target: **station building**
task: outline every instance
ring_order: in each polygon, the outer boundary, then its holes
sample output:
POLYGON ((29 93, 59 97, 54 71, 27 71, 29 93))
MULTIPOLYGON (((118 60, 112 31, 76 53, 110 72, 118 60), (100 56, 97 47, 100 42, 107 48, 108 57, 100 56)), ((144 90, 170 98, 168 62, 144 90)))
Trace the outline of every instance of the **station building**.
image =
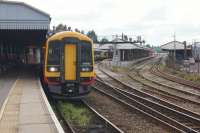
POLYGON ((0 1, 0 63, 1 67, 5 65, 8 65, 13 63, 30 64, 37 64, 41 62, 40 58, 42 58, 40 54, 42 46, 45 42, 47 33, 50 27, 50 22, 51 20, 50 15, 40 10, 33 7, 22 2, 4 1, 0 1))
POLYGON ((114 47, 113 43, 107 43, 105 44, 100 44, 102 45, 99 44, 98 50, 100 50, 103 54, 104 52, 104 55, 108 58, 112 59, 113 57, 113 51, 114 53, 113 45, 114 47))
POLYGON ((113 57, 113 60, 118 61, 130 61, 145 57, 147 57, 151 55, 151 52, 153 52, 151 49, 137 45, 138 44, 126 43, 121 43, 116 45, 116 50, 113 57))
POLYGON ((1 96, 0 103, 1 108, 0 119, 0 132, 7 133, 14 132, 27 132, 31 133, 35 132, 37 133, 41 132, 50 133, 64 132, 52 110, 45 95, 41 85, 38 78, 37 71, 34 71, 36 65, 41 63, 40 59, 42 46, 46 40, 46 36, 49 29, 50 22, 51 20, 50 15, 42 11, 31 6, 21 2, 5 1, 0 1, 0 71, 3 70, 3 71, 8 70, 5 74, 1 75, 0 98, 1 96), (27 67, 30 63, 32 67, 27 67), (12 67, 12 70, 8 69, 12 67), (21 69, 16 69, 17 67, 21 69))
POLYGON ((98 47, 95 49, 99 51, 101 50, 106 51, 110 57, 111 57, 113 61, 121 61, 119 62, 128 61, 133 61, 133 60, 145 57, 152 55, 153 51, 152 49, 141 46, 140 44, 129 42, 124 41, 119 39, 115 39, 114 41, 107 43, 99 45, 98 43, 98 47))
POLYGON ((173 42, 169 42, 163 45, 161 45, 161 50, 164 51, 168 52, 168 55, 170 59, 173 59, 174 58, 174 54, 176 58, 176 61, 181 61, 185 59, 187 59, 191 57, 192 57, 192 48, 190 46, 186 46, 186 42, 184 43, 177 41, 171 41, 173 42))

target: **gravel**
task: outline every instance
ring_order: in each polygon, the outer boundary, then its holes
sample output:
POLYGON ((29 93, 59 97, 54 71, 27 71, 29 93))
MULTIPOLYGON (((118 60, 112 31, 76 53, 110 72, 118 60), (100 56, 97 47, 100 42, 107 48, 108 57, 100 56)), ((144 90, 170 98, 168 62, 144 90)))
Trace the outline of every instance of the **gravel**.
POLYGON ((156 121, 151 119, 150 118, 145 116, 141 113, 135 110, 131 110, 126 107, 127 106, 122 105, 110 98, 106 96, 104 96, 95 91, 93 91, 85 100, 94 108, 99 112, 105 117, 115 124, 117 126, 124 131, 128 133, 166 133, 173 132, 163 125, 159 124, 160 123, 156 121))
MULTIPOLYGON (((127 75, 127 73, 121 72, 115 73, 108 70, 104 70, 107 72, 112 75, 113 75, 122 81, 132 86, 137 89, 144 91, 151 94, 151 95, 155 95, 154 96, 163 100, 165 100, 172 103, 189 110, 196 113, 200 114, 200 106, 196 104, 182 100, 182 99, 164 95, 160 92, 159 91, 159 90, 156 91, 149 88, 150 87, 145 86, 138 82, 134 80, 129 78, 127 75)), ((133 71, 134 72, 130 72, 135 76, 137 76, 135 72, 133 71)), ((178 85, 177 86, 177 87, 181 87, 183 86, 177 84, 179 83, 173 83, 178 85)), ((144 71, 142 72, 149 72, 146 70, 144 71)), ((178 96, 178 92, 176 92, 177 94, 178 96)), ((166 82, 164 83, 167 83, 167 79, 166 82)), ((171 83, 170 80, 169 82, 171 83)), ((110 83, 112 83, 111 81, 110 83)))

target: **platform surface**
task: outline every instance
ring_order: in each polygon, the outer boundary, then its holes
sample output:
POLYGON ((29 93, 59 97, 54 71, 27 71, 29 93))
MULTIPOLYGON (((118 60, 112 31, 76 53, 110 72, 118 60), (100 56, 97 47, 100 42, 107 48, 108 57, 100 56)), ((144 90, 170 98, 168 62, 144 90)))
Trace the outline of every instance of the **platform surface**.
POLYGON ((56 133, 57 131, 53 121, 41 93, 39 83, 35 75, 33 74, 20 74, 18 78, 12 87, 7 99, 7 103, 1 116, 0 117, 0 133, 56 133))
POLYGON ((1 73, 0 71, 0 108, 1 108, 10 90, 10 89, 16 80, 18 75, 18 74, 13 72, 7 73, 1 73))

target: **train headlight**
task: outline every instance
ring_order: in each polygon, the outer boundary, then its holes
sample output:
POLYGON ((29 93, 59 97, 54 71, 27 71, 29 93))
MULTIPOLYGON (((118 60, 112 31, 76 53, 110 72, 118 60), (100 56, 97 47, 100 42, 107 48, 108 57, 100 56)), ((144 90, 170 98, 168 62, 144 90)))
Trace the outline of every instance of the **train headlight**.
POLYGON ((54 66, 50 66, 49 68, 48 66, 48 71, 51 72, 58 72, 59 70, 59 68, 54 66))
POLYGON ((81 71, 84 72, 89 72, 93 70, 93 67, 87 66, 83 66, 82 68, 81 66, 81 71))

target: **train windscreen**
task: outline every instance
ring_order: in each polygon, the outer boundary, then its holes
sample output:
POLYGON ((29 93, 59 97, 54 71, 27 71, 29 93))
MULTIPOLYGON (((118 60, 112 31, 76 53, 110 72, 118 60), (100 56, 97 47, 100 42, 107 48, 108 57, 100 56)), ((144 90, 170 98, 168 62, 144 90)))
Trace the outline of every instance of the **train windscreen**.
POLYGON ((92 44, 89 42, 82 41, 81 44, 81 65, 92 65, 92 44))
POLYGON ((54 42, 49 42, 48 53, 48 65, 60 65, 60 51, 59 42, 53 41, 54 42))

